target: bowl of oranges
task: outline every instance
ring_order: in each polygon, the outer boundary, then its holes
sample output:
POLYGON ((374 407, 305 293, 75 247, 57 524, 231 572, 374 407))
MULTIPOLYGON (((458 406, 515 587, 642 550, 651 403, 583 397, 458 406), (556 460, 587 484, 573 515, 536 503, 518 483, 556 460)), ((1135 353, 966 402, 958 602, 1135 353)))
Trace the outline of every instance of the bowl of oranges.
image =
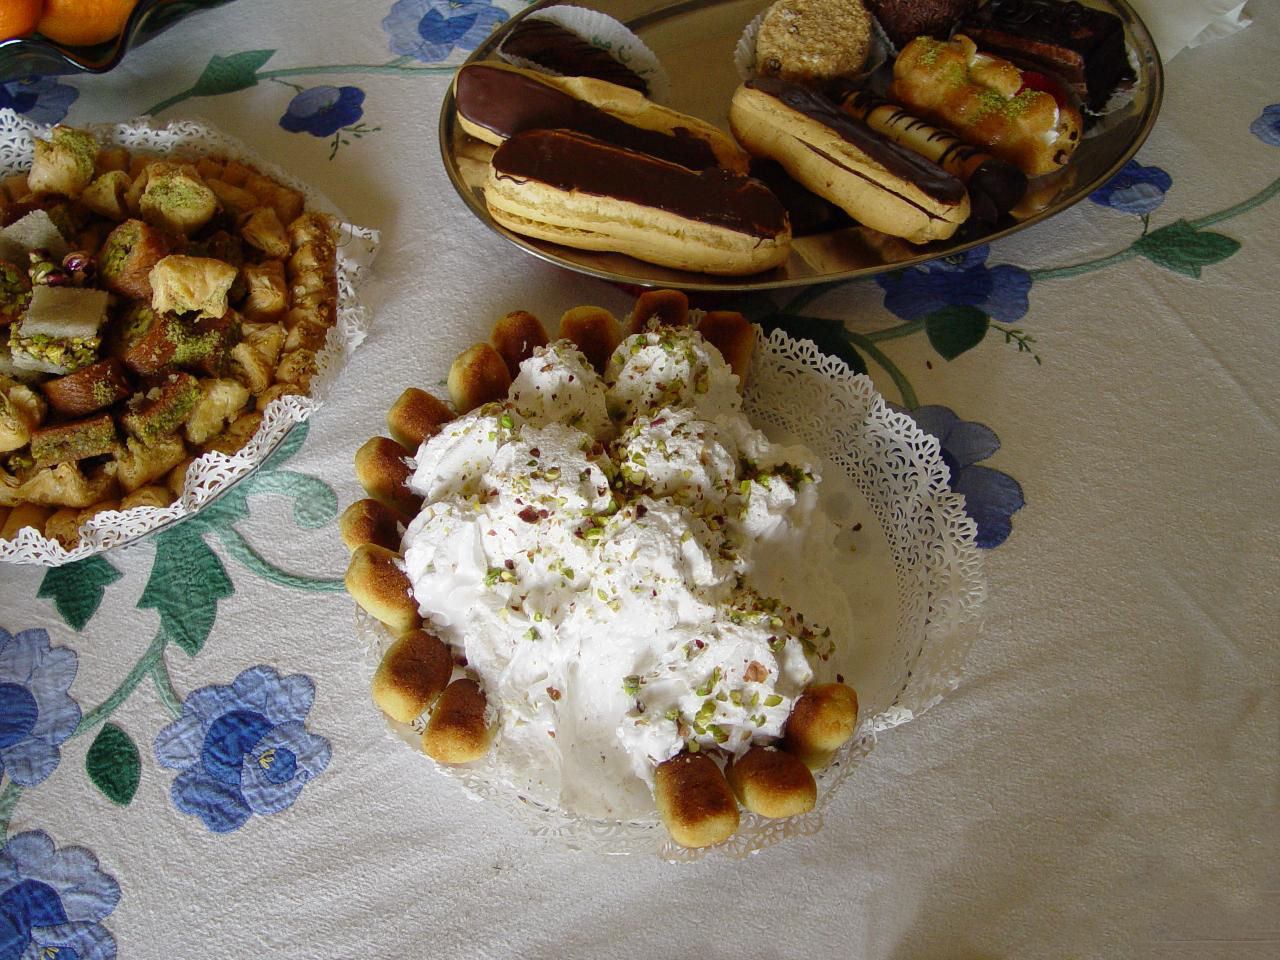
POLYGON ((131 48, 141 44, 193 12, 221 5, 230 0, 0 0, 0 83, 42 75, 104 72, 114 68, 131 48))

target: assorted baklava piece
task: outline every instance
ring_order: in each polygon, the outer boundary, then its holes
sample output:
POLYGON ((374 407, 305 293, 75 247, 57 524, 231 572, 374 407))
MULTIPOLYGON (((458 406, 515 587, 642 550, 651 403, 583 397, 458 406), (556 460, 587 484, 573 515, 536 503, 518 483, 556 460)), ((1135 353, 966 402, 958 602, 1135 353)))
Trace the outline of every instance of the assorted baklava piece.
POLYGON ((28 526, 69 549, 78 543, 81 525, 98 512, 169 504, 182 494, 188 465, 205 452, 236 453, 255 434, 269 401, 284 394, 308 394, 318 352, 337 319, 336 233, 330 217, 304 211, 304 196, 237 160, 207 156, 151 155, 100 144, 86 131, 58 126, 47 140, 36 139, 31 171, 0 183, 0 535, 10 540, 28 526))
MULTIPOLYGON (((388 436, 373 437, 355 453, 355 472, 368 497, 352 504, 341 516, 340 533, 352 555, 344 584, 357 603, 396 637, 384 653, 372 682, 373 701, 394 722, 416 725, 424 752, 440 763, 461 764, 479 760, 489 752, 498 722, 498 707, 486 701, 486 692, 466 668, 465 657, 451 650, 422 619, 400 551, 403 533, 423 504, 409 487, 412 459, 420 446, 458 416, 505 398, 521 364, 550 341, 544 325, 530 313, 517 311, 504 316, 493 327, 489 340, 466 349, 453 362, 447 379, 451 406, 418 387, 405 390, 387 413, 388 436)), ((812 771, 823 769, 855 732, 859 710, 855 692, 843 683, 813 683, 795 701, 781 740, 754 744, 737 758, 722 750, 699 748, 696 740, 654 769, 654 803, 673 841, 685 847, 705 847, 728 840, 739 826, 740 807, 767 818, 791 817, 813 810, 818 792, 812 771)), ((660 290, 643 293, 624 322, 599 306, 575 307, 561 317, 559 332, 600 373, 626 336, 665 325, 689 325, 688 299, 678 291, 660 290)), ((739 312, 719 311, 704 313, 696 324, 701 337, 719 351, 743 385, 755 342, 755 331, 739 312)))

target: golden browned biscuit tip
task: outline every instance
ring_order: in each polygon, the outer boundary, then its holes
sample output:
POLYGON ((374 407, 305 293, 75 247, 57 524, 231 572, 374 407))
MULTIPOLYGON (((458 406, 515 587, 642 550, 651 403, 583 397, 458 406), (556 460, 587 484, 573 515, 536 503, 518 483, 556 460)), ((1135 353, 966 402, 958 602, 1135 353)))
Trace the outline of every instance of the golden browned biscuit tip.
POLYGON ((398 638, 386 651, 373 677, 371 691, 375 704, 394 721, 409 724, 432 704, 448 684, 453 668, 452 657, 446 645, 434 635, 422 629, 415 629, 398 638))
POLYGON ((610 357, 622 339, 621 326, 612 313, 604 308, 592 306, 579 306, 569 310, 561 317, 559 335, 573 342, 595 370, 602 373, 610 357))
POLYGON ((415 516, 421 507, 421 498, 414 494, 407 485, 412 472, 407 459, 410 455, 406 449, 391 439, 383 437, 373 437, 357 450, 354 460, 356 477, 371 497, 404 516, 415 516))
POLYGON ((54 510, 50 507, 28 502, 18 503, 13 507, 0 530, 0 539, 10 540, 15 538, 22 529, 30 527, 41 533, 54 510))
POLYGON ((457 356, 450 367, 447 382, 451 398, 460 415, 484 404, 505 398, 512 379, 501 355, 489 343, 477 343, 457 356))
POLYGON ((507 314, 496 322, 490 336, 490 343, 502 357, 513 380, 518 375, 520 363, 532 356, 535 348, 548 345, 548 336, 544 327, 537 317, 525 311, 514 311, 507 314))
POLYGON ((439 432, 444 425, 455 418, 453 411, 443 402, 430 393, 417 388, 410 387, 405 390, 389 409, 387 416, 388 429, 393 439, 409 451, 416 452, 423 441, 439 432))
POLYGON ((398 551, 401 540, 398 515, 389 508, 375 500, 367 498, 353 502, 342 514, 339 521, 340 537, 351 552, 365 544, 374 544, 388 550, 398 551))
POLYGON ((655 771, 655 799, 659 814, 672 839, 682 846, 696 848, 710 846, 728 839, 737 829, 739 822, 739 810, 731 788, 717 764, 706 754, 683 753, 660 764, 655 771))
POLYGON ((688 297, 678 290, 661 289, 645 291, 638 297, 627 322, 627 336, 642 332, 653 322, 666 326, 683 326, 689 323, 688 313, 689 309, 688 297))
POLYGON ((780 818, 793 816, 811 811, 816 803, 816 783, 810 770, 799 758, 771 747, 753 746, 726 769, 726 777, 736 796, 748 810, 768 818, 780 818))
POLYGON ((755 343, 755 328, 737 311, 709 311, 698 325, 698 332, 721 353, 739 379, 739 389, 745 384, 755 343))
POLYGON ((794 704, 785 729, 785 739, 787 750, 807 759, 815 759, 819 755, 837 750, 852 737, 857 724, 858 704, 856 693, 844 683, 828 683, 811 686, 794 704))
POLYGON ((467 678, 461 678, 449 684, 436 702, 426 729, 422 737, 422 745, 425 752, 438 762, 448 764, 462 764, 481 758, 488 751, 490 734, 485 721, 486 699, 477 682, 467 678))
POLYGON ((365 611, 383 623, 395 634, 405 633, 422 625, 417 606, 411 592, 411 583, 398 562, 400 557, 392 551, 373 544, 364 544, 353 552, 345 577, 345 589, 365 611))

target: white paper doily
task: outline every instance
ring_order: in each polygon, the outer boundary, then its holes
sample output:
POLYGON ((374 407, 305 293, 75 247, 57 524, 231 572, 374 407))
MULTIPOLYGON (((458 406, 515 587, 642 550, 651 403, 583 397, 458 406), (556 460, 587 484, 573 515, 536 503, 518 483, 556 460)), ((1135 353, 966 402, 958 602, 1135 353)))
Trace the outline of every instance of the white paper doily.
MULTIPOLYGON (((120 123, 86 125, 102 144, 150 152, 180 151, 197 155, 217 155, 242 161, 304 195, 306 208, 337 217, 339 237, 337 255, 338 302, 337 321, 316 357, 317 373, 312 379, 310 396, 285 395, 269 403, 259 428, 247 445, 234 455, 211 452, 196 459, 188 469, 183 494, 166 508, 143 507, 97 514, 82 528, 79 544, 70 551, 31 528, 23 529, 14 540, 0 540, 0 561, 56 567, 131 542, 191 515, 261 464, 295 425, 305 420, 320 407, 355 347, 366 337, 368 313, 358 300, 358 289, 370 272, 379 241, 378 231, 351 225, 325 196, 254 153, 241 142, 199 120, 181 120, 156 127, 147 117, 120 123)), ((6 109, 0 111, 0 178, 30 169, 34 137, 48 138, 50 129, 6 109)))
MULTIPOLYGON (((689 850, 673 844, 655 814, 634 820, 605 820, 578 816, 529 799, 509 785, 516 779, 495 760, 495 752, 472 764, 454 767, 434 764, 418 747, 421 728, 388 722, 388 738, 406 743, 443 774, 458 780, 472 798, 497 805, 525 823, 533 835, 558 841, 572 848, 610 854, 653 853, 672 861, 693 861, 715 851, 739 859, 791 836, 817 832, 836 790, 874 746, 877 734, 919 716, 958 684, 965 657, 978 629, 978 612, 986 594, 973 522, 964 511, 964 498, 950 489, 938 443, 904 414, 890 410, 867 376, 854 374, 842 361, 821 354, 811 341, 794 339, 777 330, 757 341, 744 398, 745 411, 756 427, 775 429, 808 446, 836 469, 842 471, 866 502, 885 535, 897 590, 896 631, 882 643, 871 672, 862 671, 857 685, 861 714, 858 732, 826 770, 818 774, 818 802, 813 812, 790 819, 771 820, 743 811, 740 827, 731 840, 709 850, 689 850)), ((356 628, 370 678, 392 638, 382 625, 357 607, 356 628)))

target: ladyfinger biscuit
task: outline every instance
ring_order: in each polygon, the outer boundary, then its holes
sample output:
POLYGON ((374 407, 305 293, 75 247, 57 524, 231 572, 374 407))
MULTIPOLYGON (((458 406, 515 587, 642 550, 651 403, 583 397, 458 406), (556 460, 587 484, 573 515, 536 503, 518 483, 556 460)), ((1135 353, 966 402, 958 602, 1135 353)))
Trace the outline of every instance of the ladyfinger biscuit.
POLYGON ((387 416, 388 428, 392 438, 407 450, 416 451, 423 441, 439 432, 443 425, 456 418, 447 405, 428 392, 410 387, 405 390, 389 409, 387 416))
POLYGON ((758 273, 781 264, 789 256, 791 233, 786 211, 774 195, 758 181, 718 168, 698 172, 648 155, 561 130, 532 130, 511 137, 493 153, 485 186, 485 203, 492 218, 512 232, 581 249, 611 251, 673 268, 730 276, 758 273))
POLYGON ((513 380, 518 375, 520 364, 533 355, 534 349, 548 344, 548 336, 541 322, 533 315, 525 311, 514 311, 507 314, 495 323, 490 335, 490 343, 502 357, 513 380))
POLYGON ((729 137, 708 122, 656 105, 636 91, 589 77, 552 77, 503 64, 486 62, 466 65, 455 74, 454 91, 459 125, 469 134, 495 146, 527 130, 548 129, 570 130, 617 146, 657 157, 695 171, 719 166, 746 174, 749 158, 729 137))
POLYGON ((602 307, 588 306, 578 306, 565 312, 560 321, 559 335, 573 342, 597 372, 603 373, 609 359, 621 341, 622 335, 620 324, 611 312, 602 307))
POLYGON ((369 495, 393 510, 405 516, 415 516, 421 507, 421 499, 409 490, 406 482, 413 473, 406 459, 411 455, 406 449, 387 437, 373 437, 357 450, 354 460, 356 477, 369 495))
POLYGON ((816 802, 816 783, 808 767, 797 757, 771 747, 753 746, 726 769, 726 777, 736 796, 748 810, 769 818, 791 817, 812 810, 816 802))
POLYGON ((480 758, 488 751, 490 734, 485 721, 486 699, 475 680, 461 678, 449 684, 436 702, 422 740, 423 750, 437 762, 449 764, 466 763, 480 758))
POLYGON ((449 370, 447 383, 451 398, 460 415, 486 403, 505 398, 511 382, 511 377, 506 364, 501 355, 489 343, 478 343, 464 351, 455 358, 449 370))
POLYGON ((437 637, 423 629, 415 629, 400 637, 387 649, 372 679, 371 692, 375 704, 394 721, 409 724, 434 702, 448 684, 453 668, 452 657, 446 645, 437 637))
POLYGON ((396 634, 405 633, 420 626, 421 622, 416 601, 412 597, 410 581, 399 564, 399 556, 392 551, 373 544, 364 544, 353 552, 344 581, 346 590, 365 611, 383 623, 396 634))
POLYGON ((728 839, 737 829, 739 822, 739 810, 731 788, 716 763, 706 754, 681 753, 656 767, 654 791, 658 812, 672 839, 682 846, 694 848, 707 847, 728 839))
POLYGON ((376 500, 366 498, 352 503, 342 514, 339 521, 340 536, 349 550, 353 551, 365 544, 373 544, 388 550, 397 551, 400 546, 399 518, 395 512, 376 500))
POLYGON ((706 341, 716 348, 728 363, 739 380, 739 390, 745 385, 756 338, 754 326, 737 311, 709 311, 700 322, 697 329, 706 341))
POLYGON ((644 331, 650 322, 668 326, 683 326, 688 324, 688 297, 683 292, 675 290, 650 290, 643 293, 638 297, 627 322, 627 335, 633 335, 644 331))
POLYGON ((852 737, 857 724, 858 704, 856 693, 844 683, 829 683, 810 686, 794 704, 784 732, 786 749, 811 765, 838 749, 852 737))
POLYGON ((871 129, 863 122, 840 111, 833 101, 814 90, 767 77, 756 77, 738 88, 730 107, 730 124, 735 136, 753 153, 777 160, 795 180, 869 227, 919 244, 950 237, 969 216, 970 202, 963 183, 936 165, 871 129))

